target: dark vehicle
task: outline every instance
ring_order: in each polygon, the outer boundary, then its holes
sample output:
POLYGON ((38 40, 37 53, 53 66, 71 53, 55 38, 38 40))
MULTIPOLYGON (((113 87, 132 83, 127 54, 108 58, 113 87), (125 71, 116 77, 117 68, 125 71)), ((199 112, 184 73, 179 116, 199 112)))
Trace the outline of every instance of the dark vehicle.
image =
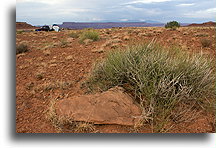
POLYGON ((47 25, 42 26, 40 29, 36 29, 35 31, 53 31, 53 29, 49 29, 51 28, 47 25))
POLYGON ((50 31, 50 27, 48 26, 43 26, 41 29, 41 31, 50 31))

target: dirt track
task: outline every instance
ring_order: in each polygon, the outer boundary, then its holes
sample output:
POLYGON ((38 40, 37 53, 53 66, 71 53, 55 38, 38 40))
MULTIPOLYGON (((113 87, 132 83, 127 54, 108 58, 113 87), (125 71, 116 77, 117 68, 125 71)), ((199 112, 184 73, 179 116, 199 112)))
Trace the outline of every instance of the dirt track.
MULTIPOLYGON (((47 111, 53 98, 57 98, 61 99, 71 97, 75 95, 80 95, 86 93, 82 88, 81 90, 82 83, 88 75, 94 62, 99 59, 104 57, 109 50, 119 47, 124 47, 132 41, 130 40, 143 41, 150 41, 155 37, 159 43, 165 46, 178 45, 184 50, 187 50, 193 52, 198 52, 202 50, 205 54, 210 54, 214 59, 215 55, 215 28, 213 27, 196 28, 192 27, 184 27, 173 31, 162 28, 154 28, 151 27, 147 28, 103 29, 99 29, 101 39, 98 41, 86 44, 80 44, 77 38, 68 37, 71 31, 67 30, 60 32, 24 32, 16 34, 16 44, 24 43, 28 45, 30 51, 16 56, 16 132, 21 133, 54 133, 58 132, 57 130, 47 118, 47 111), (211 46, 203 48, 200 41, 205 38, 211 41, 211 46), (110 41, 110 44, 105 46, 105 44, 110 41), (113 40, 120 39, 117 41, 113 40)), ((213 114, 203 113, 192 123, 181 125, 169 132, 214 132, 215 123, 213 114)), ((113 125, 103 125, 101 126, 95 126, 96 130, 93 132, 114 133, 124 133, 135 132, 132 127, 113 125)), ((151 132, 148 125, 137 132, 151 132)), ((71 131, 63 131, 67 133, 71 131)))

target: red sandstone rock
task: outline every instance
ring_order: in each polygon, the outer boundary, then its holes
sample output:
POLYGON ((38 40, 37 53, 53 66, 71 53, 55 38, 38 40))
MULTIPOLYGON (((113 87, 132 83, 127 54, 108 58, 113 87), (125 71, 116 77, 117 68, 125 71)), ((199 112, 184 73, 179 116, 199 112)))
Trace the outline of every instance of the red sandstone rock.
POLYGON ((123 92, 123 88, 117 87, 116 87, 104 92, 99 94, 87 95, 76 96, 72 98, 66 99, 61 100, 56 103, 56 112, 58 116, 62 116, 67 117, 74 120, 75 121, 81 121, 92 122, 95 124, 110 124, 129 125, 133 125, 137 122, 138 118, 135 118, 141 115, 141 111, 139 107, 135 105, 131 97, 125 93, 123 92))

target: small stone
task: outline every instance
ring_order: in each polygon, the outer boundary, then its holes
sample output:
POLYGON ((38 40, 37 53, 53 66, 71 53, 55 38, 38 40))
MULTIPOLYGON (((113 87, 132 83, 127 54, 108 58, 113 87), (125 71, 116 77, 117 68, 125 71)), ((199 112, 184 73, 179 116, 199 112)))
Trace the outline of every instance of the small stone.
POLYGON ((82 42, 86 45, 93 42, 93 40, 91 39, 86 39, 82 42))
POLYGON ((56 64, 50 64, 50 67, 56 67, 58 65, 56 64))
POLYGON ((74 56, 72 55, 70 55, 65 58, 66 60, 70 60, 74 59, 74 56))

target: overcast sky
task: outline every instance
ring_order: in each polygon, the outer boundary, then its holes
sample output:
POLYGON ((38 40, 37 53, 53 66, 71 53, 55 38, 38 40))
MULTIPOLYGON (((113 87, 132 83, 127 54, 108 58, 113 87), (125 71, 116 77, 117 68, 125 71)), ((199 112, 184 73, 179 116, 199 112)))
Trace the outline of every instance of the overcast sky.
POLYGON ((17 0, 16 7, 16 21, 23 21, 29 23, 33 25, 40 25, 57 23, 60 24, 63 22, 85 22, 112 21, 116 21, 139 20, 143 21, 148 20, 152 20, 162 22, 166 22, 174 20, 178 21, 182 23, 199 23, 209 21, 215 21, 216 17, 216 0, 17 0))

